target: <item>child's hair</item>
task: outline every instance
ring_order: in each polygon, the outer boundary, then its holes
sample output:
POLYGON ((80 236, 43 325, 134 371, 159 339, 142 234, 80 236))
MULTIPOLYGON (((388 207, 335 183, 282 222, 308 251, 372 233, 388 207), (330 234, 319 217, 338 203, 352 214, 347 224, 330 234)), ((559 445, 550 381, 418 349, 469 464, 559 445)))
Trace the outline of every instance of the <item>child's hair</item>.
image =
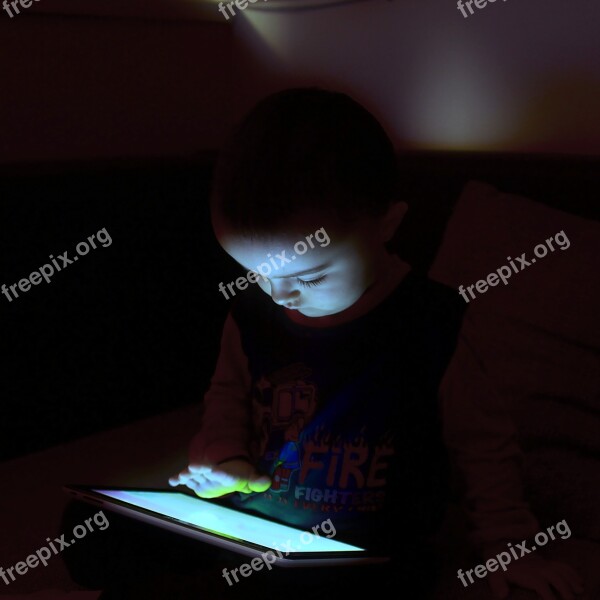
POLYGON ((397 192, 397 163, 393 145, 380 123, 363 107, 347 95, 317 88, 296 88, 275 93, 260 101, 241 122, 221 152, 214 176, 210 210, 236 232, 252 236, 282 230, 294 215, 309 208, 329 211, 344 223, 362 216, 379 216, 385 213, 397 192))

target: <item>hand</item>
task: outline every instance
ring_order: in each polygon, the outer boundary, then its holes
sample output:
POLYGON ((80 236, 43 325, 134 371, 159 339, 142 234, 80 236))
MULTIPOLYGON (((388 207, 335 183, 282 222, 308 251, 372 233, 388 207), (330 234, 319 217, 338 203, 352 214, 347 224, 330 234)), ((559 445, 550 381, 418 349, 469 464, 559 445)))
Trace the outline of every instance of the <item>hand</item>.
POLYGON ((263 492, 270 488, 271 481, 268 476, 259 474, 249 462, 243 459, 234 459, 223 462, 216 466, 207 466, 199 464, 191 464, 179 474, 169 478, 170 486, 185 485, 191 489, 201 498, 216 498, 234 492, 250 493, 255 492, 263 492))
POLYGON ((547 560, 538 555, 526 557, 510 563, 507 567, 507 571, 501 570, 489 573, 489 584, 493 595, 497 598, 508 598, 510 584, 523 588, 535 591, 542 600, 575 600, 576 596, 583 593, 582 580, 575 570, 563 563, 547 560))

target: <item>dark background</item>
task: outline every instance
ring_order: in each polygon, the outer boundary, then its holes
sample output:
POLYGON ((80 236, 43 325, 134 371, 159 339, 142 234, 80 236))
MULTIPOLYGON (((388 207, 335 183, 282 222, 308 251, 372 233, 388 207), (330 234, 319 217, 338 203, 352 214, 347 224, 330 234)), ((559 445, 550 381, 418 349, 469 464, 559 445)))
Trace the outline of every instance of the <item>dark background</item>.
POLYGON ((426 271, 433 260, 451 210, 466 180, 477 178, 585 217, 597 214, 600 135, 598 41, 598 5, 588 3, 573 11, 556 0, 527 4, 495 3, 464 20, 453 4, 374 0, 338 2, 334 8, 300 7, 289 0, 271 0, 226 22, 214 4, 197 0, 43 0, 12 18, 0 12, 0 284, 13 285, 55 257, 106 227, 113 245, 95 250, 11 302, 0 294, 0 461, 200 400, 215 365, 221 328, 229 304, 216 287, 235 278, 240 271, 215 242, 208 220, 207 197, 216 154, 233 125, 256 101, 272 91, 298 85, 320 85, 350 93, 382 121, 400 152, 410 211, 395 243, 397 251, 418 270, 426 271))
MULTIPOLYGON (((188 404, 200 403, 213 371, 228 303, 216 287, 221 280, 227 284, 242 273, 216 242, 210 226, 208 198, 216 153, 206 152, 186 160, 156 160, 40 165, 0 170, 0 284, 14 284, 66 250, 72 258, 77 244, 105 227, 112 239, 110 247, 99 247, 53 276, 50 284, 42 282, 11 302, 0 294, 2 360, 0 440, 0 459, 10 458, 188 404)), ((410 153, 398 156, 405 197, 411 209, 394 242, 394 249, 418 270, 426 273, 433 260, 451 210, 464 184, 470 179, 485 180, 508 192, 518 193, 575 214, 597 219, 600 215, 597 203, 590 202, 600 191, 600 161, 592 158, 484 154, 410 153)))
POLYGON ((0 459, 18 455, 185 404, 199 402, 214 366, 223 318, 228 307, 215 285, 219 276, 230 282, 232 267, 211 233, 206 204, 209 170, 207 166, 185 167, 151 165, 142 168, 122 167, 7 178, 2 183, 2 281, 9 285, 16 282, 66 250, 72 258, 76 244, 105 227, 113 241, 106 249, 100 245, 53 277, 49 285, 44 281, 10 302, 2 295, 3 382, 0 459))

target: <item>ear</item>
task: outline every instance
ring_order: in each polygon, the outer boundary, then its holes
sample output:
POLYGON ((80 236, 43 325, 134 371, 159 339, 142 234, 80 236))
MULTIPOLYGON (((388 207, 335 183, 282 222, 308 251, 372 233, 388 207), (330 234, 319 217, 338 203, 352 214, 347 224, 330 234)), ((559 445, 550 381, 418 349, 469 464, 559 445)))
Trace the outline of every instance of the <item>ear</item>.
POLYGON ((380 231, 383 243, 385 243, 391 240, 401 223, 408 209, 407 203, 399 201, 391 204, 385 216, 382 218, 380 231))

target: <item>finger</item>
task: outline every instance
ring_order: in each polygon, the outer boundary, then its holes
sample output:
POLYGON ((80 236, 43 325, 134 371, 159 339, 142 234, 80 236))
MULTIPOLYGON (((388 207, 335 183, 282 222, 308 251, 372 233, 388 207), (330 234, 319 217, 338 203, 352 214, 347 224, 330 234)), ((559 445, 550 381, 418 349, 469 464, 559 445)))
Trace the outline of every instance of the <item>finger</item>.
POLYGON ((244 482, 243 487, 240 489, 238 491, 245 494, 249 494, 253 491, 250 487, 248 482, 244 482))
POLYGON ((209 473, 212 469, 212 468, 202 464, 198 463, 190 463, 187 470, 191 473, 196 474, 204 474, 209 473))
POLYGON ((510 590, 507 582, 504 578, 502 574, 498 573, 490 573, 489 583, 490 589, 494 597, 501 599, 507 598, 510 590))
POLYGON ((247 481, 243 477, 243 479, 236 475, 223 471, 215 470, 206 476, 212 481, 223 487, 228 487, 237 488, 245 485, 247 481))
POLYGON ((196 490, 197 489, 199 484, 195 479, 191 478, 184 483, 185 486, 192 490, 196 490))
POLYGON ((248 486, 251 492, 263 492, 269 489, 271 485, 271 479, 267 476, 260 476, 253 479, 248 482, 248 486))
POLYGON ((214 491, 209 491, 202 489, 200 490, 194 490, 197 496, 202 499, 211 499, 221 497, 219 496, 223 495, 218 492, 214 491))
POLYGON ((183 484, 192 476, 187 468, 178 474, 173 476, 169 478, 169 483, 172 485, 178 485, 183 484))
POLYGON ((230 472, 223 470, 217 467, 211 471, 206 475, 212 479, 223 480, 235 480, 239 478, 230 472))
POLYGON ((239 491, 240 487, 240 480, 236 480, 235 485, 223 485, 220 481, 199 475, 197 479, 192 479, 189 486, 196 494, 202 498, 216 498, 235 491, 239 491))
POLYGON ((263 492, 269 489, 271 485, 271 479, 267 476, 255 476, 256 478, 245 481, 239 480, 242 486, 238 491, 245 494, 255 493, 259 492, 263 492))
POLYGON ((200 475, 195 478, 191 478, 186 481, 185 485, 190 489, 196 491, 205 488, 210 487, 210 485, 204 477, 200 475))
POLYGON ((211 499, 221 497, 230 491, 220 486, 218 487, 200 487, 196 490, 194 490, 197 495, 201 498, 207 499, 211 499))

